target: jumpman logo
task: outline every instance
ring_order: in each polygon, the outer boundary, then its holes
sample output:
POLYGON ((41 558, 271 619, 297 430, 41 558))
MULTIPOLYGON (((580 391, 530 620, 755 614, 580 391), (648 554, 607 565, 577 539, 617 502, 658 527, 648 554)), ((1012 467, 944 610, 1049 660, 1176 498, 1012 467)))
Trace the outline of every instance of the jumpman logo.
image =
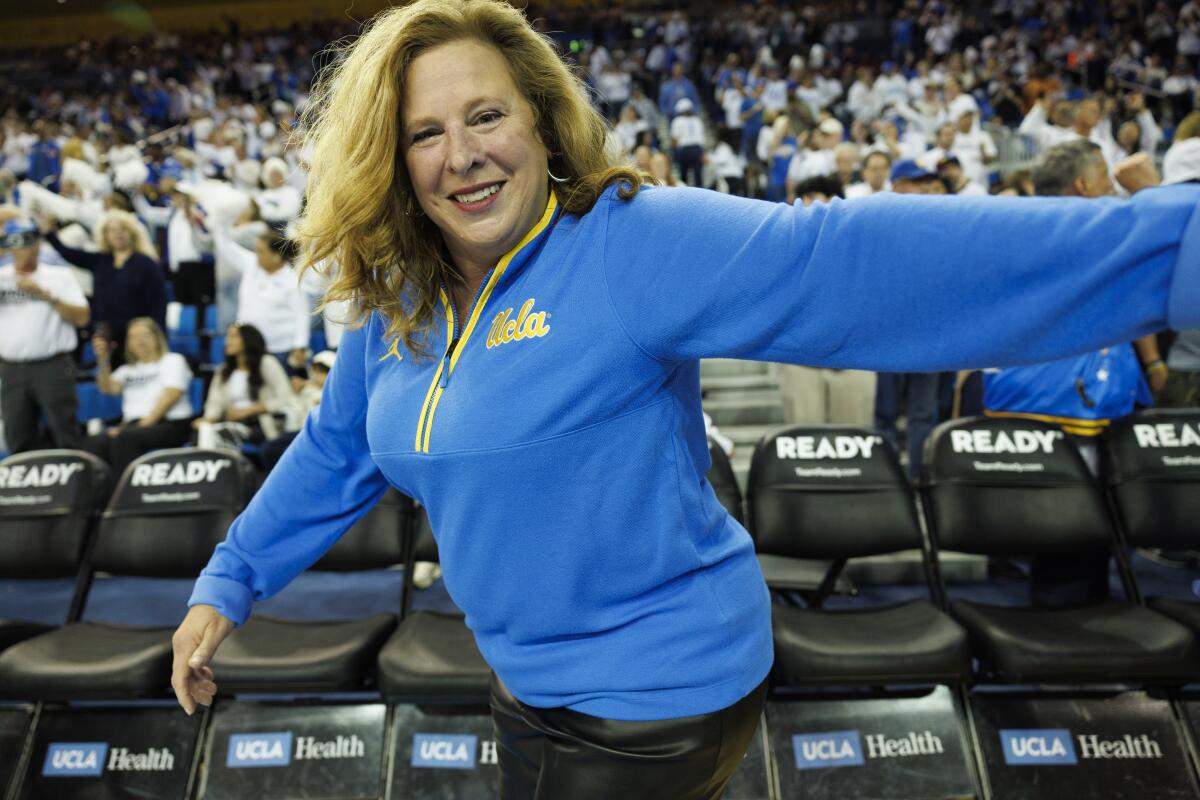
POLYGON ((388 352, 377 361, 381 363, 391 357, 395 357, 397 361, 403 361, 403 356, 399 351, 401 338, 397 337, 392 343, 388 352))

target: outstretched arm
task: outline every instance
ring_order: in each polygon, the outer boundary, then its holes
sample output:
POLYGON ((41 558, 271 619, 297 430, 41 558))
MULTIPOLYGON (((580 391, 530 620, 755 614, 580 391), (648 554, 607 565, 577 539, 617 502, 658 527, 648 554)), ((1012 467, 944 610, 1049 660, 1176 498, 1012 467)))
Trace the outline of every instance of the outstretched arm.
POLYGON ((799 207, 781 206, 690 189, 645 189, 631 203, 605 197, 598 206, 609 213, 603 265, 613 311, 641 349, 666 362, 717 356, 885 371, 936 371, 1048 361, 1134 339, 1168 327, 1196 327, 1200 317, 1200 187, 1184 185, 1140 193, 1131 199, 983 198, 878 195, 854 201, 799 207), (646 233, 670 230, 670 237, 646 233))
POLYGON ((336 364, 327 381, 319 407, 309 414, 302 430, 243 513, 235 521, 196 582, 189 605, 208 604, 238 625, 249 616, 253 601, 272 596, 315 561, 361 516, 379 500, 388 484, 370 456, 365 427, 367 409, 364 358, 369 326, 345 334, 336 364))

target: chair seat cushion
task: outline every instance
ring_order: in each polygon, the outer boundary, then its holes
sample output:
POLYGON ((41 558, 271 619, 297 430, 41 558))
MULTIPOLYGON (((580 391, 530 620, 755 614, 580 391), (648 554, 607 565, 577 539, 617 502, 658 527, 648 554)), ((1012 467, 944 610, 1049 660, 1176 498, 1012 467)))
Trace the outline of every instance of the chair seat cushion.
POLYGON ((388 612, 350 621, 320 622, 253 616, 228 636, 218 649, 211 666, 220 692, 299 692, 360 689, 370 680, 376 654, 396 625, 396 617, 388 612))
POLYGON ((19 620, 0 619, 0 652, 12 645, 33 637, 53 630, 55 626, 19 620))
POLYGON ((1060 682, 1109 683, 1122 681, 1176 683, 1196 673, 1200 650, 1192 633, 1180 624, 1157 613, 1121 600, 1110 600, 1077 607, 1051 609, 1000 607, 961 601, 951 603, 950 611, 969 631, 973 651, 983 670, 1009 682, 1060 682))
POLYGON ((777 683, 782 686, 842 685, 876 685, 906 683, 961 683, 969 677, 970 669, 967 636, 961 627, 927 601, 917 600, 890 607, 832 611, 774 606, 773 613, 777 683))
POLYGON ((1153 597, 1147 599, 1147 605, 1152 609, 1181 623, 1193 631, 1200 631, 1200 602, 1192 602, 1167 598, 1153 597))
POLYGON ((16 644, 0 653, 0 696, 6 699, 59 700, 112 699, 161 696, 169 690, 172 653, 172 628, 123 626, 94 622, 80 622, 67 625, 16 644))
POLYGON ((487 702, 490 694, 490 668, 479 652, 472 633, 460 616, 424 610, 410 612, 381 651, 379 657, 379 688, 386 697, 407 702, 487 702))

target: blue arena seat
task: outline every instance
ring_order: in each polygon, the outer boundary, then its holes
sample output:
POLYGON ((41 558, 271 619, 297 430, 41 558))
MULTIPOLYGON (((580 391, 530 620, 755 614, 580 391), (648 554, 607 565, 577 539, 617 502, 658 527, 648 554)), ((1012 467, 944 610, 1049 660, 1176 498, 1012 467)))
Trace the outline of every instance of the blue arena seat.
POLYGON ((195 415, 199 417, 202 413, 205 396, 204 378, 194 377, 189 384, 189 398, 195 415))
POLYGON ((76 390, 78 405, 76 418, 79 423, 86 423, 92 419, 99 419, 106 420, 119 419, 122 415, 121 397, 108 395, 101 392, 96 383, 88 382, 76 384, 76 390))
POLYGON ((204 314, 203 331, 216 331, 218 326, 218 309, 216 304, 210 304, 205 307, 204 314))
POLYGON ((167 336, 170 349, 187 356, 200 357, 200 338, 198 334, 198 317, 199 311, 196 306, 172 303, 168 305, 167 320, 167 336))
POLYGON ((222 334, 217 336, 213 336, 210 340, 208 355, 208 364, 221 364, 224 360, 224 348, 225 338, 222 334))

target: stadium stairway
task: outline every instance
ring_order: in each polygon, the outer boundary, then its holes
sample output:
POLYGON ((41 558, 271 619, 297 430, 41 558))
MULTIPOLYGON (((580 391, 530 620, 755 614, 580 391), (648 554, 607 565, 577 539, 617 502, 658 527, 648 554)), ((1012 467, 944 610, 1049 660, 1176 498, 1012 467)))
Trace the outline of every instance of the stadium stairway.
POLYGON ((701 386, 703 394, 703 407, 723 435, 730 438, 735 444, 732 465, 741 490, 745 492, 751 456, 755 445, 770 430, 783 424, 783 406, 778 383, 768 363, 727 359, 709 359, 701 362, 701 386))

